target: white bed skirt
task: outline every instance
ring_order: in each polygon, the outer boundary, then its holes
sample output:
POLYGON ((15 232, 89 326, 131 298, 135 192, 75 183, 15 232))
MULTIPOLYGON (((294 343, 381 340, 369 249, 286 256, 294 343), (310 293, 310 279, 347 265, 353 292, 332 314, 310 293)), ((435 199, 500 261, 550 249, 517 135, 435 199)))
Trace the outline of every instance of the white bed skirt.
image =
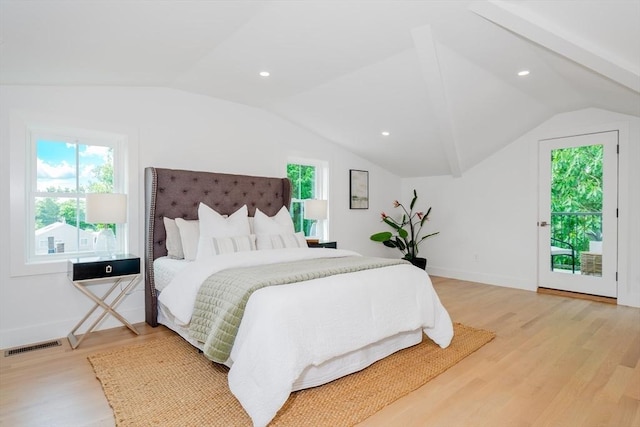
MULTIPOLYGON (((422 341, 423 333, 421 329, 413 331, 400 333, 369 345, 363 348, 329 360, 317 366, 310 366, 305 369, 293 385, 293 391, 295 391, 322 385, 349 374, 359 371, 384 358, 400 350, 417 344, 422 341)), ((159 303, 158 322, 177 333, 188 342, 195 347, 202 350, 203 344, 189 338, 188 329, 175 323, 159 303)), ((229 367, 233 364, 229 359, 225 364, 229 367)))

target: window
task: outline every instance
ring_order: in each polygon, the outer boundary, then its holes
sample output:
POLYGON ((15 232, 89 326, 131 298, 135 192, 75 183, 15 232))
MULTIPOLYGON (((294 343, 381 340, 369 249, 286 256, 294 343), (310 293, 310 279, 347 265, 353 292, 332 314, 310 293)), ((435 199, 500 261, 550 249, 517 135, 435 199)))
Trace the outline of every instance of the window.
MULTIPOLYGON (((95 150, 110 151, 112 166, 112 188, 114 192, 126 193, 130 201, 139 200, 138 169, 138 129, 127 125, 97 122, 87 119, 19 109, 9 109, 9 193, 10 197, 9 212, 10 229, 8 239, 11 277, 27 276, 41 274, 63 273, 67 271, 67 259, 79 255, 92 255, 93 232, 84 229, 81 233, 84 211, 84 192, 89 186, 83 179, 84 173, 91 170, 92 163, 87 155, 95 150), (57 142, 74 150, 74 156, 67 160, 67 167, 59 178, 75 174, 79 182, 72 185, 60 185, 53 180, 43 187, 45 176, 38 176, 38 140, 57 142), (63 210, 47 218, 64 218, 65 223, 77 236, 68 240, 66 235, 46 235, 41 233, 37 239, 35 232, 44 224, 45 204, 52 207, 63 210), (67 216, 73 218, 73 214, 59 207, 65 201, 77 216, 67 224, 67 216), (53 253, 49 253, 50 248, 49 237, 52 237, 53 253), (36 201, 41 201, 42 205, 36 210, 36 201), (77 246, 72 253, 72 240, 77 246), (40 221, 36 229, 38 211, 40 221), (47 191, 50 186, 55 191, 47 191)), ((140 232, 139 210, 136 202, 128 202, 127 207, 127 223, 115 227, 119 244, 118 251, 140 253, 140 239, 128 239, 129 234, 136 237, 140 232)), ((51 178, 55 169, 46 170, 46 165, 56 164, 52 161, 53 155, 41 162, 41 173, 49 172, 51 178)), ((92 177, 92 183, 100 181, 97 177, 92 177)))
POLYGON ((328 220, 310 220, 304 219, 304 199, 327 199, 327 194, 328 168, 325 162, 314 160, 291 159, 287 165, 287 177, 292 181, 292 191, 291 214, 296 232, 303 231, 306 236, 316 236, 324 240, 328 239, 328 220))
POLYGON ((114 135, 89 135, 82 131, 73 129, 53 130, 31 128, 29 132, 30 146, 30 165, 27 169, 26 183, 29 189, 27 201, 27 232, 30 237, 27 243, 27 261, 33 263, 53 260, 75 256, 89 256, 94 254, 94 236, 102 226, 110 227, 117 235, 118 231, 114 225, 103 225, 89 224, 85 222, 85 192, 122 192, 122 171, 118 161, 121 149, 120 138, 114 135))

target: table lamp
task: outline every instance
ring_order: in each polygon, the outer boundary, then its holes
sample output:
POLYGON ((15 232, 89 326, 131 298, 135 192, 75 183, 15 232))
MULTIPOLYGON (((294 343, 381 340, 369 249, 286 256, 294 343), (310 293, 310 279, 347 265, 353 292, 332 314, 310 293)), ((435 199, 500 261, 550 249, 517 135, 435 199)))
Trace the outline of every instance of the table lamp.
POLYGON ((316 237, 317 235, 317 226, 318 222, 327 219, 327 200, 312 199, 304 200, 304 219, 315 220, 310 230, 311 237, 307 237, 307 241, 311 243, 318 243, 320 238, 316 237))
POLYGON ((96 237, 94 249, 98 256, 106 256, 111 257, 116 253, 117 247, 116 237, 108 224, 122 224, 126 223, 127 209, 127 198, 126 194, 111 193, 86 193, 86 223, 100 224, 104 225, 96 237))

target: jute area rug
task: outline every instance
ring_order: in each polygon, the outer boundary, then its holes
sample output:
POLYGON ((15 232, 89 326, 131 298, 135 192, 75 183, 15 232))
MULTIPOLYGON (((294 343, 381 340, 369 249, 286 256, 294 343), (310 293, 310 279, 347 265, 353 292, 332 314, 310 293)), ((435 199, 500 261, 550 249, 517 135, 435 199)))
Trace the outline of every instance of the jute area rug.
MULTIPOLYGON (((210 362, 194 348, 176 335, 89 356, 90 361, 112 408, 117 426, 252 426, 250 418, 229 390, 227 382, 227 368, 210 362)), ((455 324, 455 336, 448 349, 441 349, 429 339, 424 339, 422 343, 394 354, 361 371, 316 388, 294 392, 269 426, 332 426, 353 426, 399 398, 418 388, 492 340, 496 335, 491 332, 455 324)))

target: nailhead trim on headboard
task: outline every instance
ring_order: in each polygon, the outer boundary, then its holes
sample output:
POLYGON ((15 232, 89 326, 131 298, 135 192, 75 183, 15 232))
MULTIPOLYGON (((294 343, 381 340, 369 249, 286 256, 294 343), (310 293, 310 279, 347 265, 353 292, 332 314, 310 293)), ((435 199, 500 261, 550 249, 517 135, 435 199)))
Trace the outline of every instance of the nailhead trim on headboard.
POLYGON ((254 216, 256 207, 269 216, 275 215, 283 205, 289 208, 291 200, 291 182, 286 178, 263 177, 147 167, 145 171, 145 219, 146 247, 145 254, 146 274, 145 278, 146 312, 147 323, 153 326, 157 326, 157 296, 154 283, 153 260, 167 254, 165 242, 166 238, 163 217, 191 220, 197 219, 198 207, 201 201, 222 215, 230 215, 243 205, 247 205, 250 216, 254 216))

